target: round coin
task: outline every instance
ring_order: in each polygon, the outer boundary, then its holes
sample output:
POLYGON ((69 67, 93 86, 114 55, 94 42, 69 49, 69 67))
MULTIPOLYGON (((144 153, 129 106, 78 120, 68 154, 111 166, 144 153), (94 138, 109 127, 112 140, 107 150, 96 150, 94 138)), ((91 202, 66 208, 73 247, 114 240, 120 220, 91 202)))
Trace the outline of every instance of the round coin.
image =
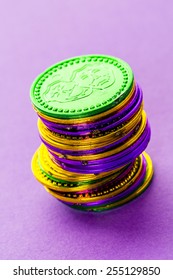
POLYGON ((34 82, 31 88, 30 96, 33 104, 37 111, 48 116, 56 118, 65 119, 82 118, 92 116, 112 108, 124 100, 131 90, 133 85, 134 80, 133 73, 129 65, 120 59, 108 56, 98 55, 87 55, 85 56, 81 56, 62 61, 49 68, 39 76, 34 82))

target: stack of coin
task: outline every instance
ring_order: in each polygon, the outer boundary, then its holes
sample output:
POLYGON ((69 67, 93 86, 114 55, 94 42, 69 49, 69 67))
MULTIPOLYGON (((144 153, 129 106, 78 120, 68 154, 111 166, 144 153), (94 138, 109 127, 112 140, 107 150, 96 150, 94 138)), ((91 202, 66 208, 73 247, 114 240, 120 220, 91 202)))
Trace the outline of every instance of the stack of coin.
POLYGON ((108 56, 98 55, 87 55, 73 58, 57 63, 41 74, 33 83, 30 94, 33 107, 38 116, 38 129, 42 144, 33 156, 32 163, 32 170, 37 180, 41 182, 47 191, 60 201, 73 208, 89 211, 102 211, 117 207, 126 203, 140 195, 148 186, 152 178, 153 172, 152 162, 148 154, 144 151, 149 142, 151 133, 149 123, 143 107, 143 95, 140 86, 135 82, 133 73, 129 65, 120 59, 108 56))

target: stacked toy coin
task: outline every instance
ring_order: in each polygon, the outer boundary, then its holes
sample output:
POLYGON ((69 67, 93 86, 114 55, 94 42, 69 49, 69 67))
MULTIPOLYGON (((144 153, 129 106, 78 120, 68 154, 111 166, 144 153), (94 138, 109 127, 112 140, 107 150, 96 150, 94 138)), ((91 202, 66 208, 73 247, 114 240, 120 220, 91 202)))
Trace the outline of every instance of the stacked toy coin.
POLYGON ((60 201, 73 208, 89 211, 101 211, 111 209, 122 205, 137 197, 148 187, 153 175, 153 169, 152 162, 148 154, 144 151, 149 142, 151 133, 150 126, 143 108, 143 94, 139 85, 135 82, 133 72, 128 64, 117 58, 99 55, 87 55, 73 58, 60 62, 44 71, 33 83, 30 94, 33 107, 38 116, 38 130, 42 143, 34 155, 32 161, 32 171, 37 180, 41 182, 47 191, 60 201))

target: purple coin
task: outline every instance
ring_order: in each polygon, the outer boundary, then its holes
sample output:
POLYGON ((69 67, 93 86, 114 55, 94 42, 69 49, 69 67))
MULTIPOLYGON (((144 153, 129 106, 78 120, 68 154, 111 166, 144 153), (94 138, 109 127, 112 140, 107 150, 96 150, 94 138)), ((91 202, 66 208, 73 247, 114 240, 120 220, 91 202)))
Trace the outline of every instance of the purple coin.
MULTIPOLYGON (((96 188, 93 188, 91 192, 94 192, 100 190, 100 188, 101 188, 105 190, 107 188, 112 186, 112 187, 123 178, 128 175, 131 169, 133 168, 135 160, 131 163, 126 165, 126 166, 116 178, 112 179, 109 181, 105 183, 103 183, 101 187, 100 186, 96 188)), ((80 194, 84 194, 90 192, 87 189, 82 191, 76 192, 76 193, 80 194)))
POLYGON ((127 133, 126 135, 122 137, 118 140, 112 143, 107 145, 100 148, 85 150, 80 150, 80 149, 76 151, 74 150, 67 150, 58 148, 53 146, 48 143, 40 136, 40 138, 41 140, 50 151, 50 154, 51 152, 53 156, 55 154, 52 152, 58 152, 64 155, 70 155, 77 156, 91 154, 95 154, 105 152, 109 150, 117 147, 121 144, 128 140, 135 132, 136 131, 139 129, 141 121, 140 121, 133 130, 127 133))
MULTIPOLYGON (((87 166, 89 167, 91 165, 103 164, 111 161, 112 160, 114 161, 115 159, 123 157, 125 154, 129 152, 129 149, 131 152, 131 145, 129 148, 124 150, 119 153, 116 154, 116 155, 105 158, 94 160, 87 161, 87 166)), ((72 160, 60 157, 56 155, 54 156, 56 161, 61 164, 62 163, 74 165, 80 165, 78 166, 84 165, 82 161, 78 160, 72 160)), ((138 146, 141 141, 145 138, 145 136, 150 128, 149 125, 148 121, 143 132, 138 139, 133 145, 138 146)), ((133 148, 134 150, 134 147, 133 148)))
POLYGON ((88 167, 88 164, 83 166, 77 165, 77 168, 76 165, 67 164, 59 162, 56 159, 56 163, 61 166, 64 170, 69 170, 67 171, 85 174, 99 173, 103 172, 107 172, 123 166, 124 165, 125 165, 133 160, 143 152, 147 146, 150 139, 151 131, 149 125, 147 125, 147 129, 144 130, 144 131, 138 140, 132 145, 126 149, 119 153, 105 159, 103 164, 103 159, 99 160, 99 164, 95 165, 89 165, 88 167))
MULTIPOLYGON (((108 205, 109 204, 114 203, 123 199, 127 197, 131 194, 136 190, 137 190, 142 183, 145 178, 146 172, 146 161, 143 155, 142 156, 142 167, 141 171, 139 175, 133 184, 125 190, 122 192, 116 195, 105 199, 101 199, 101 198, 102 197, 98 197, 98 199, 100 198, 100 200, 92 202, 85 202, 87 203, 82 202, 79 204, 83 207, 86 207, 87 210, 87 207, 108 205)), ((75 205, 75 203, 61 201, 60 199, 60 201, 70 206, 75 205)))

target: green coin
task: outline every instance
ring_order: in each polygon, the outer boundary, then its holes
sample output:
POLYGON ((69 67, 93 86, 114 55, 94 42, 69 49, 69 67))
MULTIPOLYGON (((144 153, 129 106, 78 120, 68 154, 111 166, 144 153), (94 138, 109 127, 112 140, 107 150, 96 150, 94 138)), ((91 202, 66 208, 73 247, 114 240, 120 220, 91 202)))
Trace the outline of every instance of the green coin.
POLYGON ((92 116, 112 108, 124 100, 132 88, 134 79, 132 70, 128 64, 120 59, 114 57, 99 55, 87 55, 85 56, 81 56, 62 61, 54 65, 38 76, 32 85, 30 94, 31 100, 36 109, 45 115, 56 118, 67 119, 80 118, 92 116))

